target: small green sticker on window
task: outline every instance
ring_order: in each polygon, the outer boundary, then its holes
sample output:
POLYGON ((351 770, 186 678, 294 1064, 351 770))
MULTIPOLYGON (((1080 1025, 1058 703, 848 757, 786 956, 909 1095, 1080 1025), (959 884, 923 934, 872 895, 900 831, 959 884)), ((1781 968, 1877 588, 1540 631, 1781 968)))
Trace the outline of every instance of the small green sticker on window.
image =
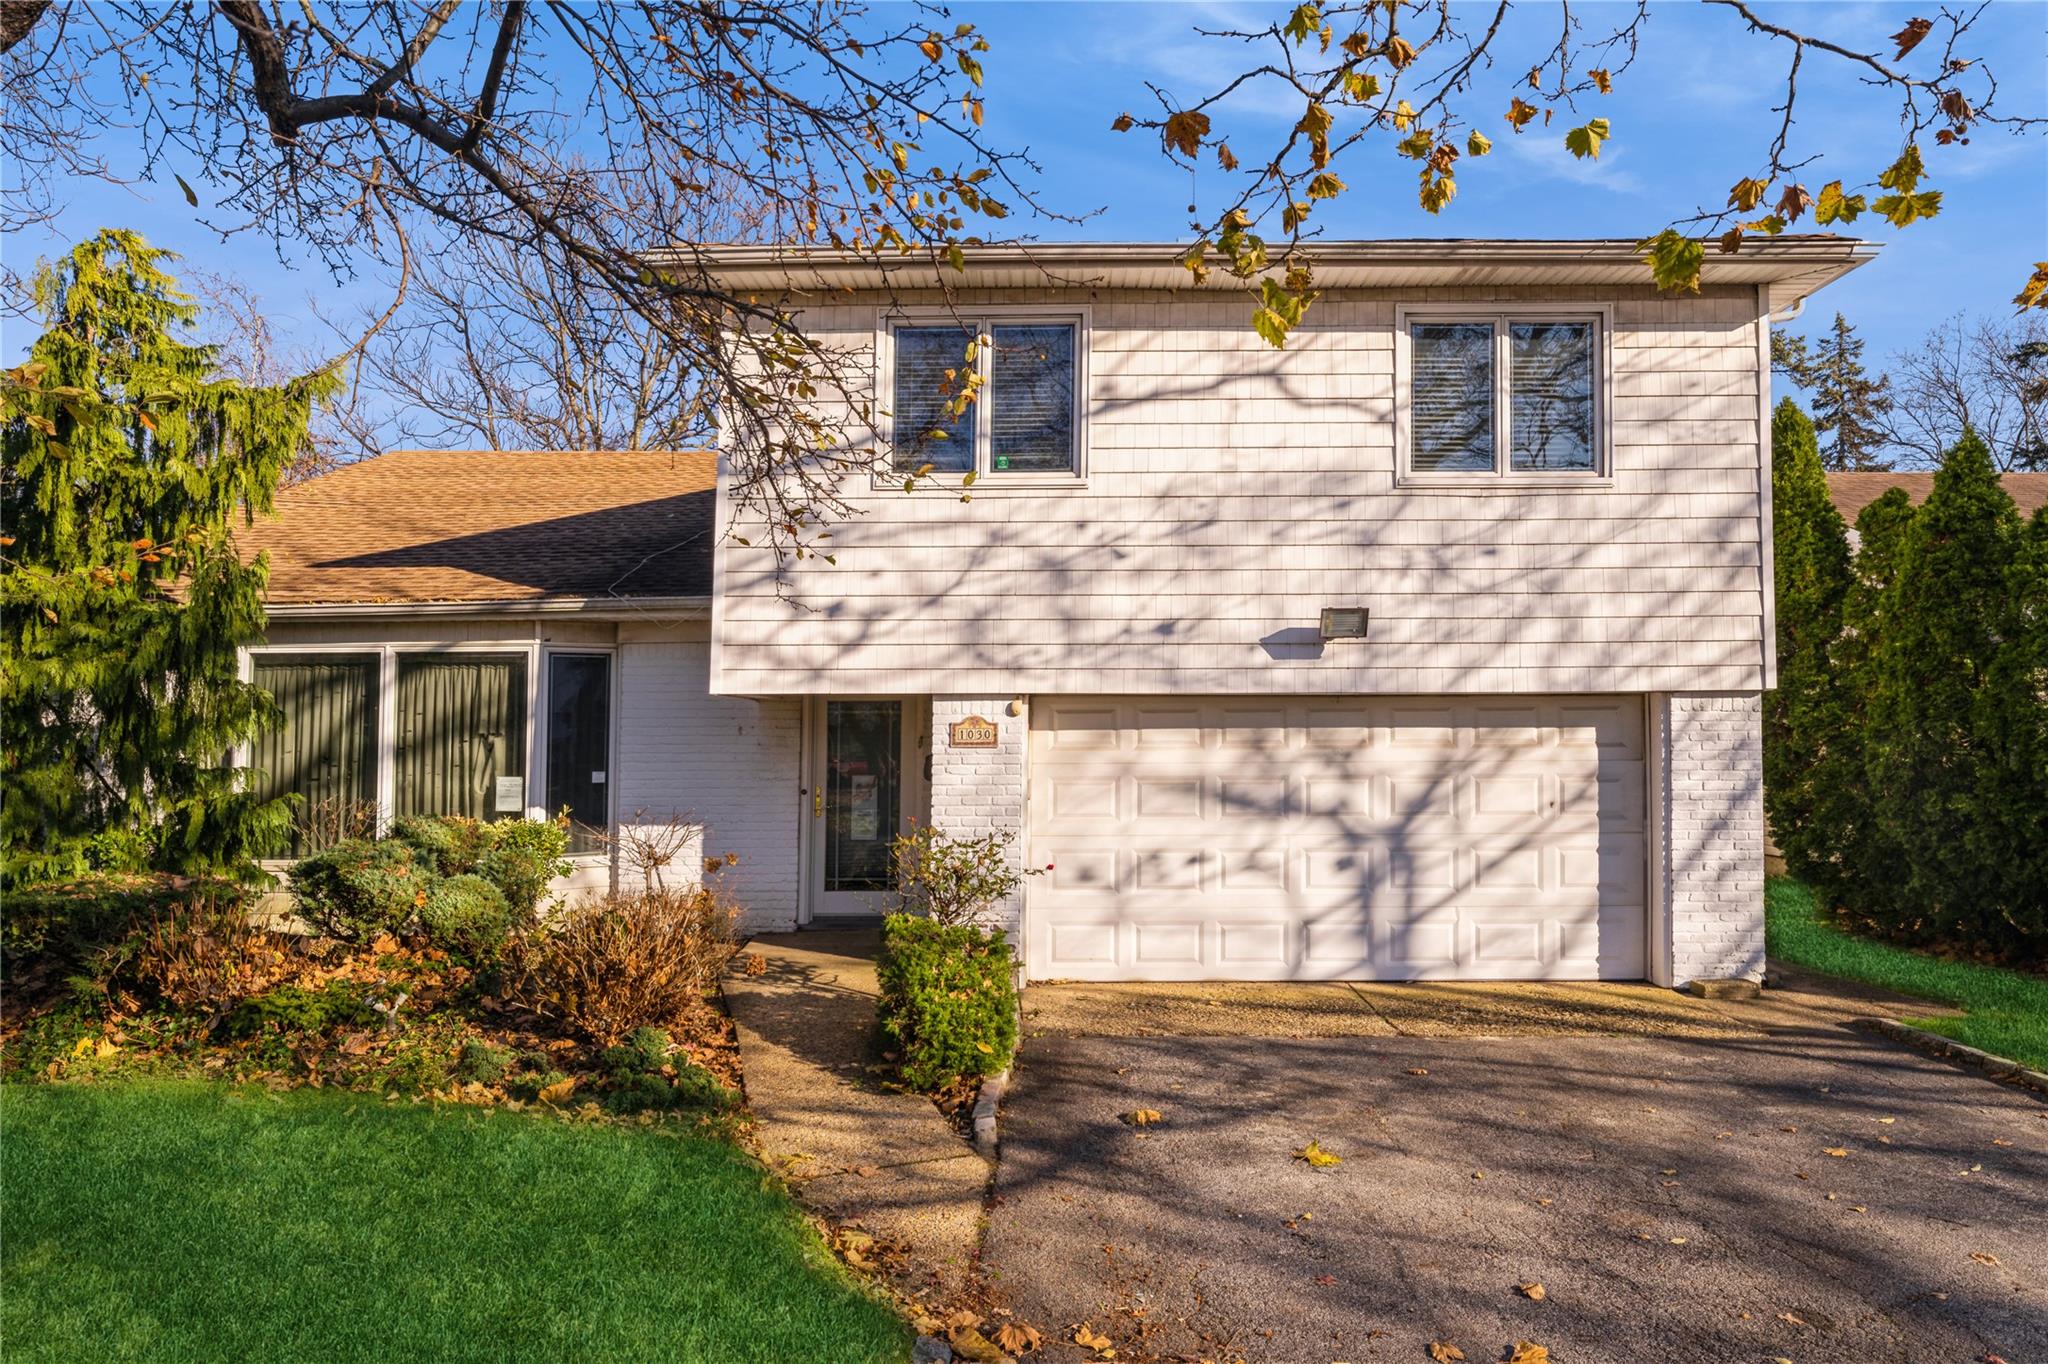
POLYGON ((1007 470, 1010 465, 1010 457, 1005 455, 997 455, 994 460, 994 467, 998 470, 1007 470))

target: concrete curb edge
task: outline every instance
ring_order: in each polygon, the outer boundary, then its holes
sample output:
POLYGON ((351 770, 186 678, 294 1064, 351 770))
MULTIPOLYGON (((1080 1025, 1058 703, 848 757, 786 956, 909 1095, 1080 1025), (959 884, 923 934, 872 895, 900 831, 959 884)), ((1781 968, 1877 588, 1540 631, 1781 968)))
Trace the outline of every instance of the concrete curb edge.
POLYGON ((1878 1033, 1927 1054, 1965 1068, 1975 1070, 1996 1081, 2028 1089, 2048 1098, 2048 1074, 2025 1067, 2016 1062, 1957 1042, 1939 1034, 1910 1026, 1889 1018, 1870 1017, 1855 1020, 1855 1026, 1878 1033))

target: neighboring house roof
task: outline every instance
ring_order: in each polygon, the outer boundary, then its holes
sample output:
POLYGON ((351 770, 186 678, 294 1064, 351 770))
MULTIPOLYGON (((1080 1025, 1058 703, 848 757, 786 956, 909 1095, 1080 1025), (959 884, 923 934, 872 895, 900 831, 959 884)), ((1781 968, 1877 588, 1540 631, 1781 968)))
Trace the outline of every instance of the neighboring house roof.
POLYGON ((262 519, 236 536, 245 556, 268 550, 271 564, 268 599, 273 608, 358 604, 646 602, 650 599, 703 598, 711 589, 716 457, 709 451, 597 452, 398 451, 351 464, 280 492, 277 519, 262 519))
MULTIPOLYGON (((951 285, 966 288, 1114 287, 1181 290, 1243 288, 1243 281, 1216 268, 1201 286, 1180 262, 1186 243, 1046 243, 963 247, 962 270, 955 270, 938 250, 922 255, 813 248, 795 245, 689 245, 648 251, 652 263, 702 271, 729 289, 767 292, 951 285)), ((1305 247, 1318 288, 1480 287, 1521 284, 1648 285, 1651 279, 1638 242, 1620 239, 1567 240, 1409 239, 1366 241, 1314 241, 1305 247)), ((1786 308, 1876 256, 1876 244, 1825 234, 1748 238, 1733 256, 1710 250, 1702 267, 1705 285, 1766 285, 1773 310, 1786 308)))
MULTIPOLYGON (((1833 472, 1826 475, 1831 499, 1846 521, 1853 525, 1862 510, 1893 487, 1904 488, 1915 507, 1923 503, 1931 492, 1935 475, 1931 472, 1833 472)), ((2048 473, 2005 473, 2001 479, 2003 487, 2013 499, 2023 517, 2031 517, 2038 508, 2048 504, 2048 473)))

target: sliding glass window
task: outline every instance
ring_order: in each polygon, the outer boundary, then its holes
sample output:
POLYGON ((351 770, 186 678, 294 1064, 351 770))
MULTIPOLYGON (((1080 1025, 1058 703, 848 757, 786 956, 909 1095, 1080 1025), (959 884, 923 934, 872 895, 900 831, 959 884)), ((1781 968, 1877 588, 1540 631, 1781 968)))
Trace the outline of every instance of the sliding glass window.
POLYGON ((252 681, 274 696, 282 713, 282 724, 261 734, 251 745, 252 788, 264 800, 297 795, 288 855, 299 857, 344 838, 373 833, 376 821, 376 774, 378 659, 376 654, 258 654, 252 661, 252 681))
POLYGON ((526 808, 527 706, 527 656, 523 654, 447 653, 398 656, 394 721, 396 815, 457 815, 486 820, 522 814, 526 808))

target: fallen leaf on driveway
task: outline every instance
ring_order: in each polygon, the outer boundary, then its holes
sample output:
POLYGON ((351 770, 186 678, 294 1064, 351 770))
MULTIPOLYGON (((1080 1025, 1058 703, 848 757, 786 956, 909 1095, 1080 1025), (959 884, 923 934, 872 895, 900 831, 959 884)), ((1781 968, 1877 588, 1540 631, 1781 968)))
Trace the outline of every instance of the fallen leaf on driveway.
POLYGON ((1335 1276, 1328 1274, 1320 1274, 1315 1277, 1314 1281, 1317 1285, 1326 1287, 1333 1286, 1338 1282, 1335 1276))
POLYGON ((1672 1237, 1668 1238, 1669 1244, 1676 1245, 1683 1245, 1688 1244, 1688 1238, 1680 1237, 1672 1237))
POLYGON ((1809 1325, 1801 1317, 1789 1312, 1782 1312, 1777 1315, 1777 1319, 1796 1326, 1804 1326, 1809 1325))
POLYGON ((1993 1146, 2006 1147, 2011 1147, 2014 1143, 2008 1139, 1998 1138, 1994 1138, 1992 1142, 1993 1146))
POLYGON ((1832 1147, 1828 1148, 1824 1148, 1824 1154, 1831 1157, 1838 1158, 1846 1158, 1849 1153, 1846 1147, 1832 1147))
POLYGON ((1438 1364, 1452 1364, 1466 1359, 1464 1352, 1456 1345, 1440 1341, 1432 1341, 1428 1348, 1431 1359, 1438 1364))
POLYGON ((1333 1167, 1341 1163, 1342 1157, 1321 1147, 1318 1141, 1312 1139, 1307 1145, 1295 1151, 1294 1156, 1314 1168, 1326 1168, 1333 1167))
POLYGON ((1988 1266, 1998 1266, 2001 1262, 1995 1254, 1980 1252, 1970 1252, 1969 1259, 1988 1266))
POLYGON ((1126 1115, 1123 1121, 1132 1126, 1141 1128, 1162 1121, 1162 1115, 1159 1111, 1147 1108, 1140 1108, 1126 1115))
POLYGON ((1430 1073, 1425 1067, 1414 1067, 1409 1069, 1405 1072, 1412 1076, 1426 1076, 1430 1073))
POLYGON ((1524 1296, 1533 1301, 1543 1301, 1546 1296, 1546 1290, 1540 1282, 1531 1281, 1517 1285, 1517 1290, 1524 1296))
POLYGON ((995 1343, 1007 1353, 1014 1355, 1024 1354, 1039 1348, 1042 1342, 1041 1334, 1037 1329, 1022 1323, 1008 1322, 997 1329, 995 1343))
POLYGON ((1506 1358, 1505 1364, 1549 1364, 1550 1357, 1546 1346, 1523 1340, 1515 1343, 1510 1354, 1506 1358))
POLYGON ((1891 1125, 1897 1122, 1896 1117, 1884 1117, 1877 1120, 1882 1124, 1891 1125))
POLYGON ((1073 1339, 1076 1344, 1088 1349, 1096 1351, 1102 1358, 1111 1358, 1115 1355, 1109 1338, 1094 1331, 1089 1325, 1083 1324, 1075 1328, 1073 1339))

